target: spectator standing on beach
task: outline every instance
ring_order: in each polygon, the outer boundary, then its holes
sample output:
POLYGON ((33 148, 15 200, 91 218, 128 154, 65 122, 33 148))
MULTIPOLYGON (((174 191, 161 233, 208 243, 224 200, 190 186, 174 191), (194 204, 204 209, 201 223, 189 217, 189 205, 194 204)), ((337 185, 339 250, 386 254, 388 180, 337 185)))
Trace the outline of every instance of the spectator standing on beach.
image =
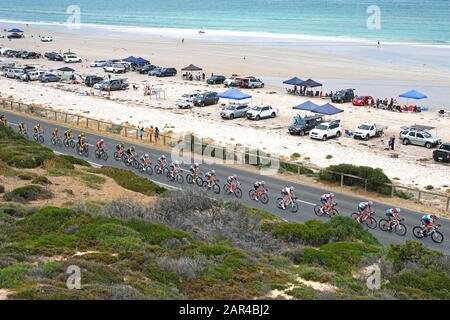
POLYGON ((151 126, 148 133, 149 133, 150 141, 151 142, 152 142, 154 134, 154 130, 153 126, 151 126))
POLYGON ((206 77, 205 73, 202 73, 202 79, 204 82, 206 77))
POLYGON ((381 144, 384 145, 385 137, 385 135, 384 130, 381 134, 381 144))
POLYGON ((157 144, 158 142, 159 135, 159 131, 158 127, 155 127, 154 134, 155 142, 153 143, 157 144))
POLYGON ((141 140, 143 140, 144 131, 144 127, 142 126, 139 131, 140 139, 141 140))
POLYGON ((391 137, 389 141, 389 146, 391 150, 394 150, 395 146, 395 137, 394 135, 392 136, 391 137))

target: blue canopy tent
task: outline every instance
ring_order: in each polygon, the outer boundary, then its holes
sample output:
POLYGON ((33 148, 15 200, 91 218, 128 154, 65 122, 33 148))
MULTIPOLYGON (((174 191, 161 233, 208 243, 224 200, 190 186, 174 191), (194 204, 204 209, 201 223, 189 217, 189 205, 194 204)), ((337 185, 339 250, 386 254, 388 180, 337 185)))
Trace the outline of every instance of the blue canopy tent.
POLYGON ((308 100, 308 101, 305 102, 301 104, 294 106, 293 109, 300 110, 311 111, 319 107, 320 106, 316 104, 308 100))
POLYGON ((301 85, 304 81, 301 79, 297 77, 293 77, 293 78, 283 81, 283 84, 293 85, 297 85, 297 86, 301 85))
POLYGON ((252 97, 253 96, 244 93, 237 89, 233 88, 232 88, 218 94, 218 97, 221 98, 233 100, 238 100, 251 99, 252 97))
POLYGON ((22 33, 25 32, 17 28, 14 28, 7 31, 10 33, 22 33))
POLYGON ((401 97, 409 99, 413 99, 417 100, 429 98, 426 95, 418 91, 414 90, 410 90, 410 91, 400 94, 399 97, 401 97))
POLYGON ((151 62, 141 57, 140 57, 135 59, 135 63, 140 64, 148 64, 151 62))
POLYGON ((317 113, 325 115, 334 115, 339 113, 344 112, 344 111, 338 108, 337 108, 329 103, 328 103, 319 107, 312 110, 310 110, 314 113, 317 113))
POLYGON ((130 56, 121 60, 127 62, 132 63, 136 63, 136 60, 139 59, 133 56, 130 56))

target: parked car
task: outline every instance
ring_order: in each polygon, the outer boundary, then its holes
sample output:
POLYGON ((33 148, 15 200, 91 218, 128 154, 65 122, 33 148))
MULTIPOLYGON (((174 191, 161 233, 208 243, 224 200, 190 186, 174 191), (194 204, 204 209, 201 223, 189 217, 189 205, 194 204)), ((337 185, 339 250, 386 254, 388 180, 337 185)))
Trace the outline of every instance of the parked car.
POLYGON ((55 52, 46 52, 44 55, 48 60, 53 61, 62 61, 64 60, 62 55, 59 54, 55 52))
POLYGON ((148 74, 148 73, 156 68, 158 68, 157 66, 149 64, 146 64, 148 65, 144 65, 141 69, 138 70, 140 74, 148 74))
POLYGON ((74 54, 70 54, 72 55, 65 55, 64 58, 64 62, 69 63, 78 63, 82 62, 82 58, 81 58, 74 54))
POLYGON ((111 64, 113 65, 105 66, 103 68, 105 72, 120 73, 124 73, 127 71, 127 67, 125 65, 121 64, 111 64))
POLYGON ((41 42, 53 42, 53 37, 49 36, 45 36, 41 37, 41 42))
POLYGON ((213 76, 207 79, 207 84, 223 84, 226 78, 222 75, 213 75, 213 76))
POLYGON ((354 138, 357 139, 362 139, 366 141, 373 137, 380 137, 387 128, 388 127, 380 124, 366 122, 358 126, 358 127, 354 132, 354 138))
POLYGON ((288 129, 289 133, 293 135, 298 135, 303 136, 314 128, 323 121, 323 116, 317 115, 313 115, 315 116, 311 116, 299 119, 292 124, 288 129))
POLYGON ((90 75, 86 77, 84 82, 86 86, 91 87, 92 87, 97 83, 104 81, 104 78, 99 76, 94 75, 90 75))
POLYGON ((5 56, 11 58, 20 58, 21 54, 22 56, 23 51, 13 50, 9 50, 5 52, 5 56))
POLYGON ((268 105, 256 105, 250 110, 246 113, 247 120, 248 119, 253 119, 258 121, 259 120, 265 118, 270 118, 268 117, 274 118, 278 115, 279 111, 278 109, 268 105))
POLYGON ((246 104, 233 104, 226 107, 225 107, 221 110, 220 115, 223 118, 229 119, 231 120, 235 118, 246 117, 246 113, 250 110, 250 106, 246 104))
POLYGON ((198 106, 203 107, 209 105, 213 105, 218 103, 219 99, 217 92, 205 92, 201 94, 200 94, 193 99, 193 102, 194 106, 198 106))
POLYGON ((31 70, 21 75, 20 79, 25 81, 27 80, 32 81, 39 80, 40 76, 46 73, 44 72, 46 71, 38 70, 31 70))
POLYGON ((15 33, 11 33, 13 34, 10 34, 6 37, 9 39, 19 39, 23 38, 23 34, 15 33))
POLYGON ((183 109, 185 108, 189 108, 193 107, 194 104, 193 103, 194 98, 196 97, 204 91, 199 90, 184 94, 177 100, 176 104, 179 108, 183 109))
POLYGON ((339 103, 350 102, 355 98, 354 89, 344 89, 346 90, 341 90, 332 95, 331 100, 331 101, 335 103, 339 103))
POLYGON ((352 100, 352 104, 355 106, 365 106, 369 105, 374 101, 373 97, 369 96, 357 96, 352 100))
POLYGON ((156 74, 156 73, 160 72, 160 70, 164 68, 161 67, 158 67, 154 68, 155 69, 149 71, 148 74, 150 76, 155 76, 156 74))
POLYGON ((95 68, 100 67, 104 68, 107 63, 107 60, 97 60, 93 61, 90 65, 90 67, 95 68))
POLYGON ((25 51, 26 52, 22 52, 21 57, 23 59, 39 59, 43 56, 39 53, 35 52, 31 52, 25 51))
POLYGON ((155 73, 156 78, 157 77, 162 77, 175 76, 177 74, 177 70, 174 68, 163 68, 159 70, 155 73))
POLYGON ((340 122, 340 120, 333 120, 335 121, 321 123, 312 130, 311 130, 309 134, 310 138, 325 141, 329 138, 334 137, 339 138, 342 134, 342 128, 340 122))
POLYGON ((105 91, 111 90, 112 91, 125 90, 129 86, 127 82, 126 84, 126 79, 114 79, 112 80, 106 80, 99 82, 94 85, 94 89, 105 91))
POLYGON ((45 74, 44 72, 39 78, 40 81, 44 83, 53 82, 58 82, 62 79, 58 76, 53 74, 47 73, 45 74))
POLYGON ((0 49, 0 55, 5 55, 7 51, 13 50, 15 49, 4 47, 0 49))
POLYGON ((433 151, 433 159, 438 162, 450 162, 450 143, 444 143, 440 145, 439 148, 433 151))
POLYGON ((236 76, 232 76, 232 77, 225 79, 223 83, 225 87, 235 87, 239 85, 241 81, 241 78, 236 76))
POLYGON ((438 138, 433 136, 426 130, 420 130, 412 128, 408 128, 400 132, 400 138, 403 144, 406 145, 412 144, 413 145, 424 146, 429 149, 441 144, 441 140, 438 138))
POLYGON ((5 70, 5 75, 7 78, 14 79, 19 79, 24 73, 25 75, 25 70, 22 68, 9 68, 5 70))
POLYGON ((248 88, 252 89, 257 88, 262 88, 264 87, 264 83, 259 79, 254 77, 250 77, 242 80, 242 85, 244 88, 248 88))

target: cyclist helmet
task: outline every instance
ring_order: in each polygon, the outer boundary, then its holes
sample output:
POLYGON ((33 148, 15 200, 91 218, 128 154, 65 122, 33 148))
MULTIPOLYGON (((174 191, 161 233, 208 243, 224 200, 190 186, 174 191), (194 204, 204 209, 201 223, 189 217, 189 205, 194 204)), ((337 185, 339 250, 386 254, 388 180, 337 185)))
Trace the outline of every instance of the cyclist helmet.
POLYGON ((161 159, 165 159, 166 157, 167 156, 163 155, 162 154, 161 159))
POLYGON ((210 172, 211 174, 215 174, 215 170, 211 170, 210 172))
POLYGON ((395 208, 395 210, 394 208, 395 212, 400 213, 401 212, 400 208, 395 208))
POLYGON ((100 139, 100 142, 104 142, 104 139, 100 139))
POLYGON ((291 191, 295 190, 294 186, 291 186, 290 189, 291 191))
POLYGON ((176 161, 173 163, 178 166, 180 164, 178 163, 180 162, 176 161))
POLYGON ((368 201, 368 205, 371 206, 373 205, 373 202, 372 201, 368 201))
POLYGON ((266 184, 265 181, 261 181, 261 184, 264 185, 266 184))
POLYGON ((145 154, 145 157, 148 158, 150 156, 147 154, 145 154))
POLYGON ((335 196, 334 193, 330 193, 330 196, 333 197, 335 196))
POLYGON ((200 165, 198 163, 193 163, 195 164, 192 166, 197 167, 200 165))
POLYGON ((237 175, 234 174, 232 177, 235 179, 237 179, 237 175))
POLYGON ((432 214, 431 217, 432 219, 437 220, 438 218, 436 215, 432 214))

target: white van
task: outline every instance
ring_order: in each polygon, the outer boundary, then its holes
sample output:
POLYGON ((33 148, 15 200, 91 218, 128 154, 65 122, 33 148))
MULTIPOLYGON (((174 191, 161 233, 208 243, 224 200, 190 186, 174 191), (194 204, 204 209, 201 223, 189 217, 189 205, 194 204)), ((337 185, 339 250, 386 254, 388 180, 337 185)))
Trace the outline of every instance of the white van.
POLYGON ((33 81, 39 80, 39 77, 44 74, 45 74, 45 71, 37 70, 33 70, 21 75, 20 78, 22 80, 26 81, 28 77, 28 80, 33 81))

